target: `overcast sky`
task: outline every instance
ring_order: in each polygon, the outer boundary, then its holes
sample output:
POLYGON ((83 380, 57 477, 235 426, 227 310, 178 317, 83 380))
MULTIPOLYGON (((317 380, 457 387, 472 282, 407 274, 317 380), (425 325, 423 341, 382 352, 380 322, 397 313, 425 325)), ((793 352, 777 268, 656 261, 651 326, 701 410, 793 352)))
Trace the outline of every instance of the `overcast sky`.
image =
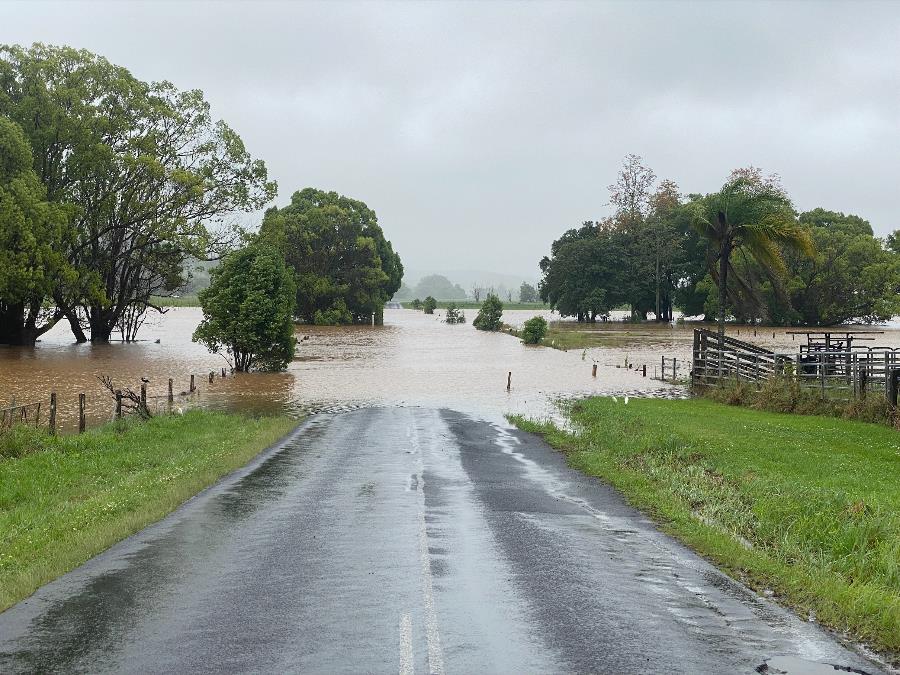
POLYGON ((278 205, 286 203, 294 190, 308 186, 332 189, 369 203, 407 266, 416 269, 488 269, 537 279, 537 262, 563 230, 609 213, 607 191, 626 153, 639 153, 660 177, 673 178, 685 192, 713 192, 733 168, 752 164, 780 174, 799 210, 820 206, 866 216, 880 235, 900 227, 900 3, 702 3, 374 3, 6 2, 0 0, 0 42, 67 44, 97 52, 146 80, 168 79, 181 88, 202 88, 218 116, 233 126, 279 184, 278 205))

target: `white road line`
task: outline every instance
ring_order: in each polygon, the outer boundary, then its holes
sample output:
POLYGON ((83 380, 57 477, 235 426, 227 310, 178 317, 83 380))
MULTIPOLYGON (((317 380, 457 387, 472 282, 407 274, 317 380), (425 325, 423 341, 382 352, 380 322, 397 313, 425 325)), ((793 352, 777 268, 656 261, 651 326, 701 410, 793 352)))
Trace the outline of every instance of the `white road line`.
POLYGON ((412 626, 409 614, 403 614, 400 618, 399 626, 400 636, 400 666, 399 671, 400 675, 414 675, 414 662, 412 640, 412 626))
MULTIPOLYGON (((423 596, 425 608, 425 624, 428 653, 429 672, 433 675, 444 675, 443 656, 434 602, 432 579, 428 549, 428 544, 423 505, 420 504, 419 518, 419 546, 422 569, 422 576, 423 596)), ((424 483, 420 475, 420 484, 424 483)))

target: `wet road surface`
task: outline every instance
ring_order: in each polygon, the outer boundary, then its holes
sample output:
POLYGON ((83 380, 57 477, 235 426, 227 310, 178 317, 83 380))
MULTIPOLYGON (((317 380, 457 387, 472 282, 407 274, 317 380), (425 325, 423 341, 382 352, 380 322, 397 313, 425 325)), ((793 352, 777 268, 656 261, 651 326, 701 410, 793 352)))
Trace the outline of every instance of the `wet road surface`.
POLYGON ((814 625, 753 594, 659 532, 610 488, 566 468, 562 457, 528 434, 445 410, 394 407, 364 409, 341 415, 313 417, 287 440, 164 519, 47 586, 0 616, 0 672, 433 672, 753 673, 762 663, 830 663, 874 673, 879 669, 841 646, 814 625))

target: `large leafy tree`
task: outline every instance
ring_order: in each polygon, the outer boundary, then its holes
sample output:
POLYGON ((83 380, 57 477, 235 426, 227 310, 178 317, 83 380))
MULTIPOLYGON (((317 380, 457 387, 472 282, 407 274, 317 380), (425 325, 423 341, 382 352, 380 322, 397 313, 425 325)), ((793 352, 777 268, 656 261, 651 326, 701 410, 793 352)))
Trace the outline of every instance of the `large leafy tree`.
POLYGON ((885 250, 879 240, 875 238, 870 223, 858 216, 818 208, 799 215, 799 222, 810 228, 816 251, 812 257, 788 256, 789 273, 786 283, 792 306, 796 309, 799 321, 808 325, 833 325, 850 321, 874 322, 887 320, 898 312, 898 293, 900 289, 900 261, 894 252, 885 250))
POLYGON ((379 322, 384 305, 401 286, 403 267, 399 257, 385 237, 374 212, 365 203, 336 193, 307 188, 294 193, 290 204, 280 209, 273 207, 266 212, 261 229, 261 235, 281 248, 297 279, 297 315, 304 321, 322 323, 368 323, 374 314, 379 322))
POLYGON ((20 124, 33 147, 33 168, 46 188, 49 201, 73 203, 77 208, 76 235, 64 252, 73 267, 99 274, 101 294, 89 294, 83 289, 57 289, 53 296, 57 306, 67 317, 79 342, 85 340, 84 323, 90 328, 90 340, 104 343, 127 316, 140 316, 151 304, 151 295, 168 295, 184 283, 184 263, 191 258, 203 259, 218 254, 226 245, 220 226, 236 213, 260 208, 274 196, 276 185, 268 180, 264 163, 251 158, 238 135, 223 122, 214 121, 201 91, 179 91, 169 82, 145 83, 103 58, 86 51, 37 44, 30 48, 0 46, 0 111, 20 124))
POLYGON ((807 255, 813 255, 814 247, 807 228, 798 223, 790 200, 775 176, 766 177, 756 168, 735 171, 719 191, 693 203, 692 219, 695 229, 708 240, 710 272, 719 289, 718 316, 718 331, 724 335, 726 311, 730 294, 738 294, 742 291, 752 296, 752 290, 745 279, 738 274, 733 263, 733 255, 737 252, 749 256, 764 269, 780 275, 786 271, 781 251, 782 247, 798 250, 807 255))
POLYGON ((211 285, 199 293, 204 316, 193 336, 194 341, 200 342, 213 352, 226 351, 232 359, 236 370, 242 372, 254 369, 270 371, 284 369, 293 357, 295 343, 293 319, 296 291, 292 272, 286 265, 280 252, 273 247, 258 243, 254 243, 231 253, 211 272, 211 285))
POLYGON ((68 206, 46 202, 46 190, 33 170, 31 150, 22 128, 10 119, 0 116, 0 344, 31 345, 61 318, 61 313, 46 303, 54 289, 74 285, 78 275, 62 253, 71 241, 73 234, 70 224, 72 211, 68 206))

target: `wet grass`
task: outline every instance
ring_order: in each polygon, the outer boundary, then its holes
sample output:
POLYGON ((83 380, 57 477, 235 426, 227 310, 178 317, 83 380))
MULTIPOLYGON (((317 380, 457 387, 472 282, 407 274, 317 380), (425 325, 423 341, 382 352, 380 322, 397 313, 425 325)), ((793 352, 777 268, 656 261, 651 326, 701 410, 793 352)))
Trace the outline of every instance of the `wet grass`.
POLYGON ((190 497, 249 460, 295 427, 298 421, 284 417, 258 418, 197 410, 178 416, 157 417, 145 423, 130 423, 118 430, 112 425, 80 435, 51 437, 44 432, 28 428, 0 435, 0 611, 33 593, 38 587, 85 562, 118 541, 164 516, 190 497))
POLYGON ((612 483, 636 506, 652 515, 661 527, 757 590, 771 589, 779 600, 793 607, 804 617, 811 612, 816 620, 884 652, 896 662, 900 652, 900 433, 884 426, 826 417, 771 413, 695 399, 683 401, 632 399, 629 404, 597 397, 575 405, 569 413, 578 434, 567 433, 550 424, 510 418, 523 429, 543 435, 552 446, 564 450, 571 466, 612 483))

